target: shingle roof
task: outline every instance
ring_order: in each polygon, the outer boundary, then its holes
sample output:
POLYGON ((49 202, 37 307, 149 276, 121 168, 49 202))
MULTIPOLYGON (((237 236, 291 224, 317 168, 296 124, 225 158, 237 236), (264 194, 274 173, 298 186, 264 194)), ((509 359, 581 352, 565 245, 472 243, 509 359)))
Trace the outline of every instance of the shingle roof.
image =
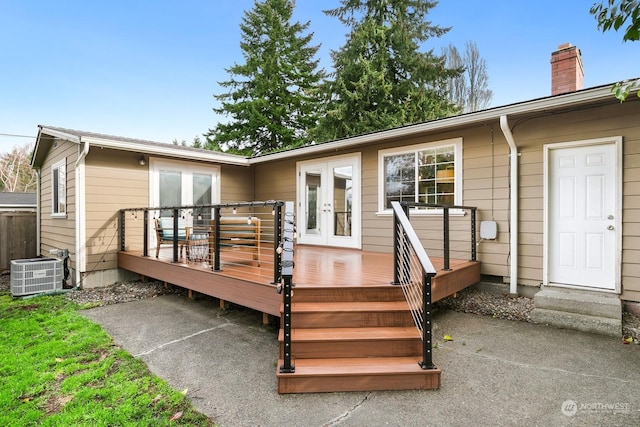
MULTIPOLYGON (((211 150, 196 148, 192 147, 140 139, 112 135, 66 128, 58 127, 54 126, 40 125, 41 128, 44 128, 54 130, 81 138, 84 137, 88 137, 113 141, 118 141, 128 143, 160 148, 164 147, 177 148, 181 150, 198 153, 212 153, 211 150)), ((216 152, 216 154, 233 158, 244 157, 222 152, 216 152)))
POLYGON ((31 207, 35 207, 37 203, 37 198, 36 193, 7 192, 0 192, 0 206, 31 207))

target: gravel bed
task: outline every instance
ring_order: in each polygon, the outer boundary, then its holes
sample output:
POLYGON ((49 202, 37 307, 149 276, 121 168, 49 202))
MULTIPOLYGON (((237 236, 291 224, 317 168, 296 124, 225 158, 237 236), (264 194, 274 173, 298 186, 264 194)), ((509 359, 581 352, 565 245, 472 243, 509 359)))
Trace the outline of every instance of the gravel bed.
POLYGON ((513 298, 496 293, 468 288, 452 296, 443 299, 433 304, 435 309, 449 309, 461 312, 490 316, 497 318, 509 320, 531 322, 530 314, 534 307, 532 298, 522 297, 513 298))
MULTIPOLYGON (((530 314, 534 307, 533 299, 525 297, 512 298, 506 295, 469 288, 460 292, 454 297, 449 297, 434 303, 434 309, 439 310, 448 309, 468 313, 491 316, 495 318, 517 321, 531 322, 530 314)), ((70 291, 65 297, 71 301, 84 305, 101 306, 138 300, 171 293, 186 295, 186 290, 173 286, 165 287, 162 282, 150 280, 148 281, 139 281, 121 282, 105 287, 70 291)), ((640 315, 627 312, 623 312, 623 337, 632 337, 635 343, 640 344, 640 315)), ((0 274, 0 292, 10 292, 10 274, 0 274)))

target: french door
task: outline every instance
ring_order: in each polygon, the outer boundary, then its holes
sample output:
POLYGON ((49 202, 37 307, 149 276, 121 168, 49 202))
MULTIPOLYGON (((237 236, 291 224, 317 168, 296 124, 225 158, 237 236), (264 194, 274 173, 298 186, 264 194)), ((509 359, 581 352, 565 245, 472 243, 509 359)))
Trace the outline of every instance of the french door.
MULTIPOLYGON (((161 207, 173 207, 195 205, 208 205, 219 203, 220 199, 219 178, 219 170, 218 166, 210 167, 201 167, 187 163, 150 159, 150 200, 152 206, 161 207)), ((210 208, 198 210, 189 209, 180 213, 185 219, 188 226, 193 226, 209 224, 212 210, 210 208)), ((161 210, 152 214, 161 217, 170 217, 173 213, 168 210, 161 210)))
POLYGON ((298 211, 297 220, 298 242, 304 244, 335 246, 353 248, 360 248, 360 155, 349 155, 324 159, 321 161, 299 162, 297 166, 297 199, 298 211))

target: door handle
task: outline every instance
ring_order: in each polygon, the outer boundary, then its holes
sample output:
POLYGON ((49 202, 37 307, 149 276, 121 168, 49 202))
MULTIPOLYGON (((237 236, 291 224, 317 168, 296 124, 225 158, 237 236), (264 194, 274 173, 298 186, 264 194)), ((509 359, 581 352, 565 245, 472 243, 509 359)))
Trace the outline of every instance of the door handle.
POLYGON ((613 225, 609 225, 607 228, 607 230, 614 230, 614 226, 613 225))

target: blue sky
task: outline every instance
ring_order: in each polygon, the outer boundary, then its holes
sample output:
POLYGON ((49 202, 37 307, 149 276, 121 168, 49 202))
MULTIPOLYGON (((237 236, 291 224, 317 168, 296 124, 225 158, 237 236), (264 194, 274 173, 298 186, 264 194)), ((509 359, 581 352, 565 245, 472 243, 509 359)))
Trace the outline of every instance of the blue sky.
MULTIPOLYGON (((229 79, 225 69, 237 62, 242 62, 239 25, 244 12, 253 8, 254 0, 109 1, 63 0, 0 0, 0 134, 35 136, 39 124, 166 142, 174 139, 190 141, 225 119, 211 112, 216 103, 212 95, 223 92, 217 82, 229 79)), ((489 84, 494 93, 492 107, 550 95, 550 54, 561 44, 569 42, 581 49, 585 72, 585 88, 640 76, 640 42, 622 43, 622 33, 601 33, 588 11, 593 1, 441 0, 429 15, 430 22, 451 29, 444 37, 429 40, 424 47, 438 53, 450 42, 462 50, 466 41, 474 41, 488 65, 489 84)), ((313 44, 322 44, 318 56, 325 70, 331 71, 329 52, 344 44, 346 30, 337 19, 323 15, 322 10, 338 6, 338 0, 298 0, 294 20, 311 22, 309 31, 314 33, 313 44)), ((0 136, 0 153, 33 141, 33 138, 0 136)))

